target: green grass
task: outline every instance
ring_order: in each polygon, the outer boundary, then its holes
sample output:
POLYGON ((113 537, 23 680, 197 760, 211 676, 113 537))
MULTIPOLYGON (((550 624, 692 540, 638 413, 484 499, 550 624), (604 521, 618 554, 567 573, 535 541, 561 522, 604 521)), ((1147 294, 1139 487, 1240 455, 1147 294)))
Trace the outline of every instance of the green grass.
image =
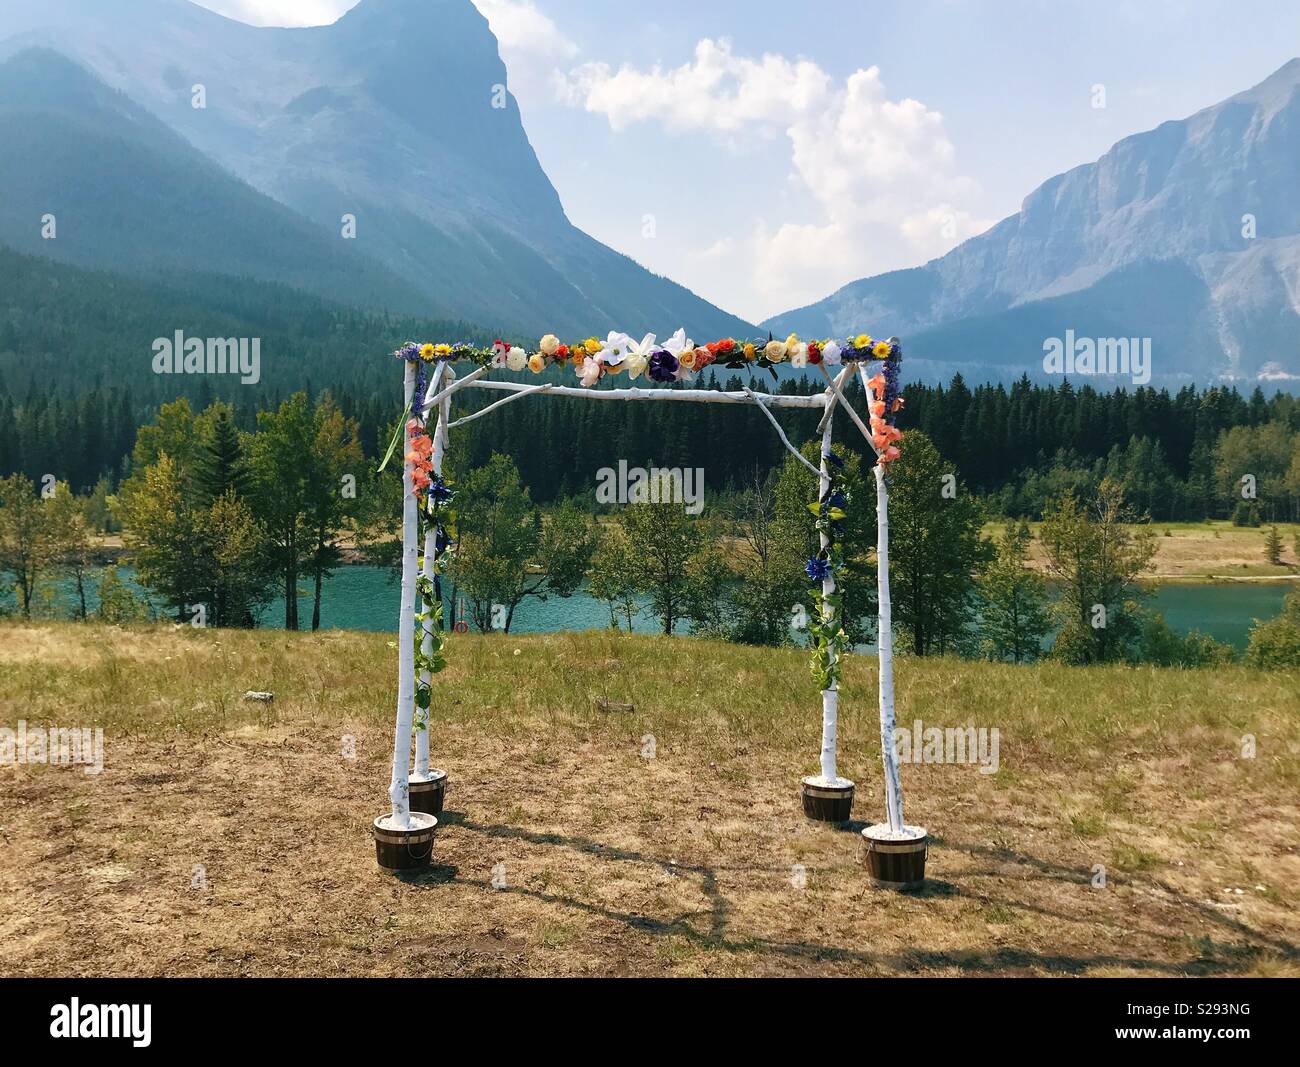
MULTIPOLYGON (((803 651, 629 634, 455 635, 434 692, 433 750, 453 783, 431 878, 407 884, 376 873, 368 823, 385 806, 397 677, 394 643, 384 634, 203 630, 0 623, 0 723, 104 726, 108 756, 102 777, 36 764, 0 773, 0 805, 7 813, 0 882, 16 888, 0 965, 6 973, 255 974, 1300 974, 1300 926, 1291 837, 1300 787, 1300 672, 998 664, 899 657, 895 673, 899 724, 998 729, 1000 772, 934 764, 902 767, 908 816, 932 831, 926 891, 906 896, 869 888, 860 865, 858 835, 806 822, 798 806, 797 776, 817 770, 821 708, 803 651), (106 912, 118 917, 120 936, 95 939, 91 925, 106 912), (208 867, 212 887, 204 897, 189 888, 193 863, 208 867), (76 835, 76 848, 50 838, 51 820, 76 835), (275 692, 271 706, 243 701, 247 689, 275 692), (1242 735, 1257 738, 1257 757, 1241 759, 1242 735), (340 758, 340 737, 354 736, 356 759, 340 758), (805 868, 806 888, 791 884, 794 867, 805 868), (600 697, 634 710, 602 711, 600 697), (490 884, 504 862, 509 886, 490 884)), ((878 820, 882 804, 875 660, 851 658, 841 689, 840 771, 858 782, 854 819, 878 820)))
MULTIPOLYGON (((656 747, 686 746, 707 756, 724 779, 743 784, 751 771, 744 756, 749 749, 800 753, 806 770, 815 770, 819 699, 801 650, 754 648, 704 640, 598 632, 539 635, 453 635, 449 667, 434 683, 436 722, 467 724, 489 720, 494 734, 520 738, 541 729, 577 737, 655 738, 656 747), (600 697, 635 705, 628 713, 599 710, 600 697)), ((144 737, 199 736, 290 721, 390 723, 396 698, 396 654, 387 635, 352 632, 208 631, 165 625, 126 629, 67 623, 21 626, 0 623, 0 701, 31 722, 96 722, 111 732, 144 737), (243 700, 245 690, 272 690, 276 700, 268 706, 243 700)), ((1095 788, 1108 812, 1123 811, 1130 781, 1112 759, 1118 749, 1171 758, 1190 751, 1233 760, 1243 734, 1295 741, 1300 735, 1300 675, 1234 666, 1211 670, 1006 664, 898 657, 895 681, 900 728, 919 718, 927 725, 995 727, 1001 730, 1005 788, 1032 767, 1098 768, 1095 788)), ((850 657, 841 689, 840 747, 848 775, 873 773, 879 755, 875 658, 850 657)), ((1269 759, 1269 745, 1262 743, 1258 771, 1300 785, 1300 760, 1269 759)), ((541 745, 528 757, 541 770, 554 761, 554 751, 541 745)))

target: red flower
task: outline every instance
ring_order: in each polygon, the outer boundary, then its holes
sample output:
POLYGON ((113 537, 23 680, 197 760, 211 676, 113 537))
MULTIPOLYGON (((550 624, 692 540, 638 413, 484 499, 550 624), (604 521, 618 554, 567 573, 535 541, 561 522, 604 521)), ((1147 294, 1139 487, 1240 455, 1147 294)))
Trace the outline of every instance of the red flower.
POLYGON ((735 341, 729 337, 718 342, 718 350, 724 354, 728 354, 732 352, 735 346, 735 341))
POLYGON ((568 346, 564 344, 560 344, 555 354, 556 358, 562 360, 568 357, 569 354, 569 350, 568 346))

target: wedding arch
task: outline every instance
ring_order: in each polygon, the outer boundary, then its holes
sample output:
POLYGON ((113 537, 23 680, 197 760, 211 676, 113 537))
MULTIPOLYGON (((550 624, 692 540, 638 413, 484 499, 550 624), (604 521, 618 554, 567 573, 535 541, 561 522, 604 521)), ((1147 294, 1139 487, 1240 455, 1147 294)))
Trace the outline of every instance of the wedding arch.
POLYGON ((401 447, 403 494, 397 701, 389 812, 373 820, 378 863, 388 871, 405 871, 427 866, 447 784, 447 773, 430 766, 430 714, 433 676, 446 665, 441 582, 450 542, 446 524, 454 489, 441 477, 451 431, 529 395, 576 397, 599 401, 672 402, 752 405, 762 412, 787 450, 817 479, 818 495, 811 503, 820 549, 806 564, 817 607, 808 621, 813 673, 819 684, 822 708, 820 773, 801 779, 803 811, 811 818, 839 823, 849 819, 855 783, 838 775, 836 762, 839 677, 849 643, 841 621, 843 555, 838 539, 849 502, 843 479, 843 461, 830 448, 836 408, 848 416, 875 454, 878 599, 878 698, 886 819, 862 831, 871 877, 880 884, 906 887, 922 880, 928 839, 925 829, 905 824, 895 740, 891 607, 889 586, 888 468, 899 455, 899 345, 897 339, 875 340, 865 333, 840 341, 801 341, 798 337, 745 341, 728 338, 696 346, 681 328, 663 343, 650 333, 638 341, 623 332, 566 345, 549 333, 531 351, 499 340, 489 347, 408 342, 393 354, 403 364, 404 412, 380 471, 401 447), (797 368, 815 367, 826 381, 824 391, 810 395, 772 394, 747 387, 729 391, 685 387, 706 366, 770 369, 784 361, 797 368), (819 409, 820 465, 811 464, 788 439, 771 408, 819 409), (579 385, 490 380, 493 370, 541 372, 571 366, 579 385), (499 391, 505 396, 453 420, 451 398, 465 388, 499 391), (845 394, 845 386, 856 373, 863 386, 869 412, 865 422, 845 394), (596 389, 599 382, 625 374, 630 382, 645 376, 647 385, 596 389), (455 366, 473 366, 459 377, 455 366), (411 766, 412 734, 415 740, 414 770, 411 766))

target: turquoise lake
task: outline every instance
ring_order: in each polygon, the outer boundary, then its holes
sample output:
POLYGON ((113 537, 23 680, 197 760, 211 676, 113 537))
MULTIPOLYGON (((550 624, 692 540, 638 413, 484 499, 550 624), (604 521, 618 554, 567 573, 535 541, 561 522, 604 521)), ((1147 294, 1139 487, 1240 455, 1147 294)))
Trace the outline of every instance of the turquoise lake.
MULTIPOLYGON (((1285 594, 1295 585, 1284 581, 1216 584, 1170 583, 1160 587, 1149 603, 1174 628, 1183 632, 1197 630, 1244 650, 1249 629, 1256 619, 1270 619, 1280 612, 1285 594)), ((322 627, 393 632, 397 627, 399 589, 386 570, 360 565, 341 568, 323 584, 322 627)), ((610 623, 608 608, 582 591, 570 598, 526 599, 515 612, 511 632, 527 633, 573 631, 607 628, 610 623)), ((262 624, 272 628, 283 624, 283 600, 273 601, 262 615, 262 624)), ((658 623, 646 610, 633 621, 637 632, 658 632, 658 623)), ((310 623, 311 597, 304 595, 300 602, 300 618, 310 623)), ((68 583, 61 583, 62 600, 70 604, 68 583)), ((96 606, 93 594, 87 598, 92 612, 96 606)))

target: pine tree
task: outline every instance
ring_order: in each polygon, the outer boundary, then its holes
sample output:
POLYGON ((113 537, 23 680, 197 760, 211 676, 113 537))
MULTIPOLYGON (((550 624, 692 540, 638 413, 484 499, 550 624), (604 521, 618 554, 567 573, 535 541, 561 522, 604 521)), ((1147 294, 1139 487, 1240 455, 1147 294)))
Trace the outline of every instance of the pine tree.
POLYGON ((218 402, 204 413, 209 427, 202 444, 195 457, 194 484, 204 502, 210 504, 229 492, 242 497, 248 493, 250 476, 245 460, 239 434, 228 405, 218 402))
POLYGON ((1037 658, 1041 651, 1043 639, 1052 629, 1045 579, 1027 565, 1031 535, 1027 524, 1022 521, 1018 527, 1009 522, 998 545, 996 558, 981 576, 978 584, 981 648, 990 658, 1018 663, 1037 658))
POLYGON ((1268 563, 1275 566, 1281 564, 1282 542, 1277 526, 1270 526, 1265 538, 1264 551, 1265 557, 1268 563))
POLYGON ((963 483, 951 481, 952 468, 925 435, 914 431, 906 435, 901 458, 891 466, 889 487, 893 615, 899 630, 909 638, 915 655, 941 654, 959 650, 967 637, 974 610, 975 579, 991 555, 991 546, 979 536, 984 518, 982 506, 963 483))

